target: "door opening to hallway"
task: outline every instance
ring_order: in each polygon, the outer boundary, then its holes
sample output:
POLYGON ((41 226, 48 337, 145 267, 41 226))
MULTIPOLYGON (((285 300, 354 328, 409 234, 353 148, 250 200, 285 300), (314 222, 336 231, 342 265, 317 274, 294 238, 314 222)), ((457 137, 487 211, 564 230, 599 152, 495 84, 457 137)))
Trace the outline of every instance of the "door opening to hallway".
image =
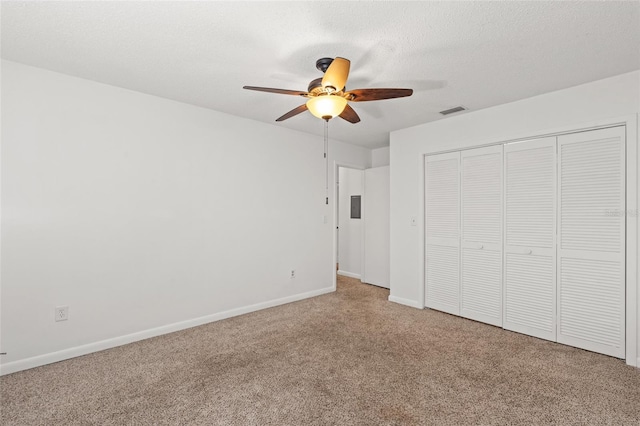
POLYGON ((362 222, 362 204, 364 170, 345 167, 339 167, 337 183, 337 241, 336 266, 338 275, 362 279, 362 257, 363 245, 362 222))
POLYGON ((364 283, 389 288, 389 210, 390 206, 389 193, 389 166, 370 168, 364 170, 339 166, 336 175, 336 272, 338 276, 355 278, 364 283))

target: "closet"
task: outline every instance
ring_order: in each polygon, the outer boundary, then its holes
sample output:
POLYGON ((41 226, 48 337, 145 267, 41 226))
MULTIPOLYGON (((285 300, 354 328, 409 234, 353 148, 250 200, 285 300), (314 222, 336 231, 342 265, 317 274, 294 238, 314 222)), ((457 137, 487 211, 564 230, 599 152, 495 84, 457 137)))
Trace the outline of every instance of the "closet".
POLYGON ((625 128, 621 126, 535 139, 435 155, 425 156, 425 306, 533 336, 623 358, 625 353, 625 221, 622 213, 625 209, 625 128))

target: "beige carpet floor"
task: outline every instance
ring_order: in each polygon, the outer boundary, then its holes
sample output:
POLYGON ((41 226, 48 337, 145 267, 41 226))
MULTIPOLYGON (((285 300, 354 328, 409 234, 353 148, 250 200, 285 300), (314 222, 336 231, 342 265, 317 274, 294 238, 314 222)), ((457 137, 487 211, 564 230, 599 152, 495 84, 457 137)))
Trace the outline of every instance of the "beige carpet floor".
POLYGON ((341 278, 337 292, 38 368, 0 378, 1 425, 388 425, 531 424, 640 425, 640 370, 625 365, 624 361, 525 336, 431 310, 418 310, 388 302, 388 290, 341 278))

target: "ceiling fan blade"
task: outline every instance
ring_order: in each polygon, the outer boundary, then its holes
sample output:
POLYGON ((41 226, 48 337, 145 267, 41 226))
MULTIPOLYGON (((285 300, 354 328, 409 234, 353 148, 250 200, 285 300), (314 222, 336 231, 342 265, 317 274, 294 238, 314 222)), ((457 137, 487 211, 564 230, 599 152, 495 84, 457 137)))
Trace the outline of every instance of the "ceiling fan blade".
POLYGON ((288 112, 277 119, 276 118, 276 122, 284 121, 285 120, 301 113, 307 110, 307 108, 306 104, 303 104, 299 106, 288 112))
POLYGON ((243 86, 243 89, 258 91, 274 93, 281 94, 292 95, 305 96, 308 94, 307 92, 292 90, 273 88, 262 87, 248 86, 243 86))
POLYGON ((345 86, 349 73, 350 65, 350 61, 344 58, 338 57, 334 59, 326 70, 322 82, 322 88, 330 87, 328 86, 335 88, 336 92, 342 90, 345 86))
POLYGON ((360 122, 360 118, 353 108, 352 108, 347 104, 345 108, 341 114, 339 116, 345 120, 349 122, 354 124, 360 122))
POLYGON ((385 88, 371 88, 367 89, 359 89, 351 90, 344 95, 349 100, 355 102, 371 101, 389 99, 411 96, 413 93, 413 89, 385 88))

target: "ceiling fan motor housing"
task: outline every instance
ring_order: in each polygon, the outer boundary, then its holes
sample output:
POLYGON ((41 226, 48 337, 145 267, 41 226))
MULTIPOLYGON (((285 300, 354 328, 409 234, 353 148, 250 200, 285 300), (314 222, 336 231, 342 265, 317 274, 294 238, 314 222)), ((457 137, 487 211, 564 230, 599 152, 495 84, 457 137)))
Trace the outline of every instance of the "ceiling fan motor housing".
POLYGON ((318 78, 311 81, 308 86, 308 90, 307 90, 309 94, 317 96, 324 93, 325 94, 331 93, 340 96, 342 96, 345 91, 346 93, 346 87, 340 91, 336 91, 331 87, 329 91, 322 87, 322 78, 318 78))
POLYGON ((308 92, 312 94, 315 89, 321 89, 322 87, 322 78, 318 78, 311 81, 308 86, 308 92))
POLYGON ((321 58, 316 61, 316 68, 319 70, 324 73, 332 62, 333 62, 334 58, 321 58))

